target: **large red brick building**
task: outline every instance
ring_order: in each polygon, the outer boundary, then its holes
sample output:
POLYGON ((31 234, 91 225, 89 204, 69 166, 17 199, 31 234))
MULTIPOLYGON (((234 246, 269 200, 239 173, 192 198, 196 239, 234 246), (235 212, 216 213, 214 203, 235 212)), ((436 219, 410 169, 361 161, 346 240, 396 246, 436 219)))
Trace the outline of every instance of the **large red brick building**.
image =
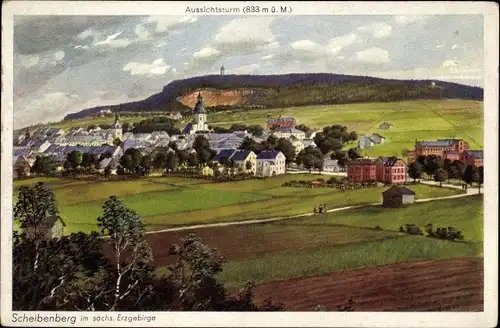
POLYGON ((459 160, 468 165, 483 166, 483 154, 482 150, 469 150, 469 144, 461 139, 440 139, 435 141, 416 141, 414 150, 408 153, 408 163, 412 163, 416 161, 419 156, 435 155, 443 158, 443 160, 447 159, 452 161, 459 160))
POLYGON ((266 121, 268 129, 284 127, 295 127, 297 124, 295 118, 287 116, 281 116, 283 117, 271 118, 266 121))
POLYGON ((481 150, 467 150, 460 154, 460 156, 459 160, 463 162, 467 165, 474 165, 477 167, 483 166, 483 151, 481 150))
POLYGON ((377 158, 361 158, 350 161, 347 165, 347 172, 348 180, 354 182, 364 182, 373 181, 391 184, 395 184, 404 183, 406 180, 406 164, 402 159, 395 157, 381 157, 377 158))

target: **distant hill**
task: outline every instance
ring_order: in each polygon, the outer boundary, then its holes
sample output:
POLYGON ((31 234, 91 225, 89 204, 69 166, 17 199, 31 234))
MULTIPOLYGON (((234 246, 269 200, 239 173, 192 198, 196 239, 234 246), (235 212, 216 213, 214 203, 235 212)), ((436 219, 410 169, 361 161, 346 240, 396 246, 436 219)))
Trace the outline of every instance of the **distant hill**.
POLYGON ((66 116, 65 120, 75 119, 93 115, 98 113, 103 109, 109 109, 114 112, 176 111, 189 112, 195 102, 198 92, 202 93, 206 107, 212 110, 252 108, 279 108, 296 106, 372 102, 387 102, 420 99, 452 99, 483 100, 483 89, 454 83, 429 80, 406 80, 384 79, 372 77, 319 73, 301 74, 269 75, 212 75, 196 77, 174 81, 165 86, 162 91, 141 101, 89 108, 66 116))

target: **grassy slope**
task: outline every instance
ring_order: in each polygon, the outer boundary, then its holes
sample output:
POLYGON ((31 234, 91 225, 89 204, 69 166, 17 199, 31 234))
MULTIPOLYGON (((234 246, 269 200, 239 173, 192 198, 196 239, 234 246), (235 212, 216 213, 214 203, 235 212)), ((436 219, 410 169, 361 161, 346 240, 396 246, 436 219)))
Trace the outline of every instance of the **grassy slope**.
MULTIPOLYGON (((281 176, 263 180, 253 180, 215 184, 191 179, 155 177, 137 181, 109 182, 92 182, 58 179, 40 179, 16 181, 14 185, 15 197, 19 185, 43 181, 52 186, 56 194, 61 214, 66 221, 68 233, 96 229, 96 219, 102 212, 102 205, 109 196, 115 195, 123 199, 126 205, 144 217, 149 230, 156 230, 173 226, 201 223, 223 222, 250 219, 267 218, 311 212, 313 207, 318 204, 326 204, 330 208, 359 204, 367 204, 380 201, 384 187, 357 190, 342 192, 332 188, 313 189, 280 187, 283 182, 292 179, 313 179, 319 176, 305 174, 281 176)), ((418 198, 438 197, 460 193, 459 189, 448 189, 422 185, 410 187, 417 193, 418 198)))
MULTIPOLYGON (((225 113, 218 113, 207 116, 210 124, 228 127, 234 123, 255 124, 264 124, 268 115, 275 116, 279 115, 294 116, 299 123, 316 128, 321 128, 327 125, 338 124, 346 125, 350 130, 354 130, 361 134, 379 133, 387 138, 386 143, 363 151, 372 156, 396 154, 400 156, 402 149, 412 149, 415 140, 442 138, 461 137, 468 141, 472 148, 482 148, 483 143, 482 122, 482 102, 458 100, 420 100, 414 101, 383 103, 367 103, 338 105, 310 106, 270 110, 254 110, 229 114, 225 113), (389 130, 378 130, 378 125, 385 121, 395 125, 389 130)), ((348 148, 353 146, 348 144, 348 148)))
MULTIPOLYGON (((333 271, 395 263, 416 260, 471 256, 482 256, 483 197, 479 196, 438 201, 413 205, 407 208, 396 210, 386 210, 379 208, 378 212, 354 210, 301 219, 283 221, 269 225, 266 230, 258 226, 246 226, 247 231, 233 232, 232 238, 236 240, 247 240, 259 230, 259 244, 267 245, 281 242, 286 240, 281 249, 274 248, 266 254, 258 253, 259 257, 253 256, 232 260, 225 264, 221 279, 231 286, 238 286, 251 279, 258 283, 312 275, 318 275, 333 271), (382 239, 375 235, 365 235, 365 242, 359 242, 362 231, 376 231, 368 228, 362 228, 354 233, 350 231, 342 236, 340 229, 352 229, 351 226, 362 227, 371 227, 378 225, 385 229, 396 229, 403 223, 415 223, 423 226, 430 221, 439 226, 452 226, 462 230, 466 238, 466 242, 451 242, 419 236, 410 236, 387 230, 377 232, 386 235, 382 239), (297 237, 298 231, 309 238, 315 238, 316 242, 306 249, 300 249, 296 246, 306 244, 303 239, 297 237), (331 241, 324 242, 329 234, 331 241), (350 238, 353 243, 345 244, 350 238)), ((252 242, 244 247, 253 247, 252 242)), ((223 254, 225 249, 220 249, 223 254)))

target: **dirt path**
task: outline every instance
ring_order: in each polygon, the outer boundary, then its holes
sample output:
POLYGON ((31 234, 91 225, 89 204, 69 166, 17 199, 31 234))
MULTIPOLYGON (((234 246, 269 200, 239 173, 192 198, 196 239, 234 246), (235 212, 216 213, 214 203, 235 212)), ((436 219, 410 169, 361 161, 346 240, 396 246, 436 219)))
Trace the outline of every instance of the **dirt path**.
MULTIPOLYGON (((270 218, 266 219, 250 220, 238 221, 215 223, 200 224, 196 225, 177 227, 164 229, 160 230, 150 231, 146 232, 146 234, 155 234, 167 232, 181 231, 215 227, 219 227, 239 225, 244 225, 264 223, 279 221, 303 217, 312 216, 314 213, 305 213, 291 216, 270 218)), ((423 199, 419 199, 415 200, 416 203, 456 198, 464 197, 478 194, 476 190, 476 193, 469 189, 466 194, 461 194, 448 196, 431 198, 423 199)), ((327 210, 328 213, 360 208, 378 205, 381 204, 378 202, 364 205, 359 205, 349 206, 327 210)), ((460 189, 460 187, 456 187, 460 189)))
POLYGON ((355 303, 355 311, 483 311, 483 258, 472 257, 427 261, 409 262, 375 267, 333 272, 326 275, 311 277, 304 277, 258 285, 255 290, 256 301, 262 301, 269 297, 284 303, 286 310, 291 311, 312 311, 316 305, 321 305, 332 311, 337 310, 337 306, 345 305, 351 297, 355 303))

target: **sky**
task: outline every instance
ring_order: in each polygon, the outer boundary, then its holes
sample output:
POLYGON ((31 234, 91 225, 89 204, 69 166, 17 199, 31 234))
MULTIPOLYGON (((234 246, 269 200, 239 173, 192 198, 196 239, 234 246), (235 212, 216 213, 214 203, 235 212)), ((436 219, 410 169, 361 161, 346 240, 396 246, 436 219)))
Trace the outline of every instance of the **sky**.
POLYGON ((350 15, 327 16, 186 16, 14 16, 14 63, 14 124, 16 128, 42 122, 58 121, 67 114, 91 107, 140 100, 160 91, 171 81, 188 77, 219 73, 223 64, 227 74, 277 74, 307 72, 318 72, 406 79, 433 79, 483 87, 483 19, 481 15, 358 16, 350 15))

